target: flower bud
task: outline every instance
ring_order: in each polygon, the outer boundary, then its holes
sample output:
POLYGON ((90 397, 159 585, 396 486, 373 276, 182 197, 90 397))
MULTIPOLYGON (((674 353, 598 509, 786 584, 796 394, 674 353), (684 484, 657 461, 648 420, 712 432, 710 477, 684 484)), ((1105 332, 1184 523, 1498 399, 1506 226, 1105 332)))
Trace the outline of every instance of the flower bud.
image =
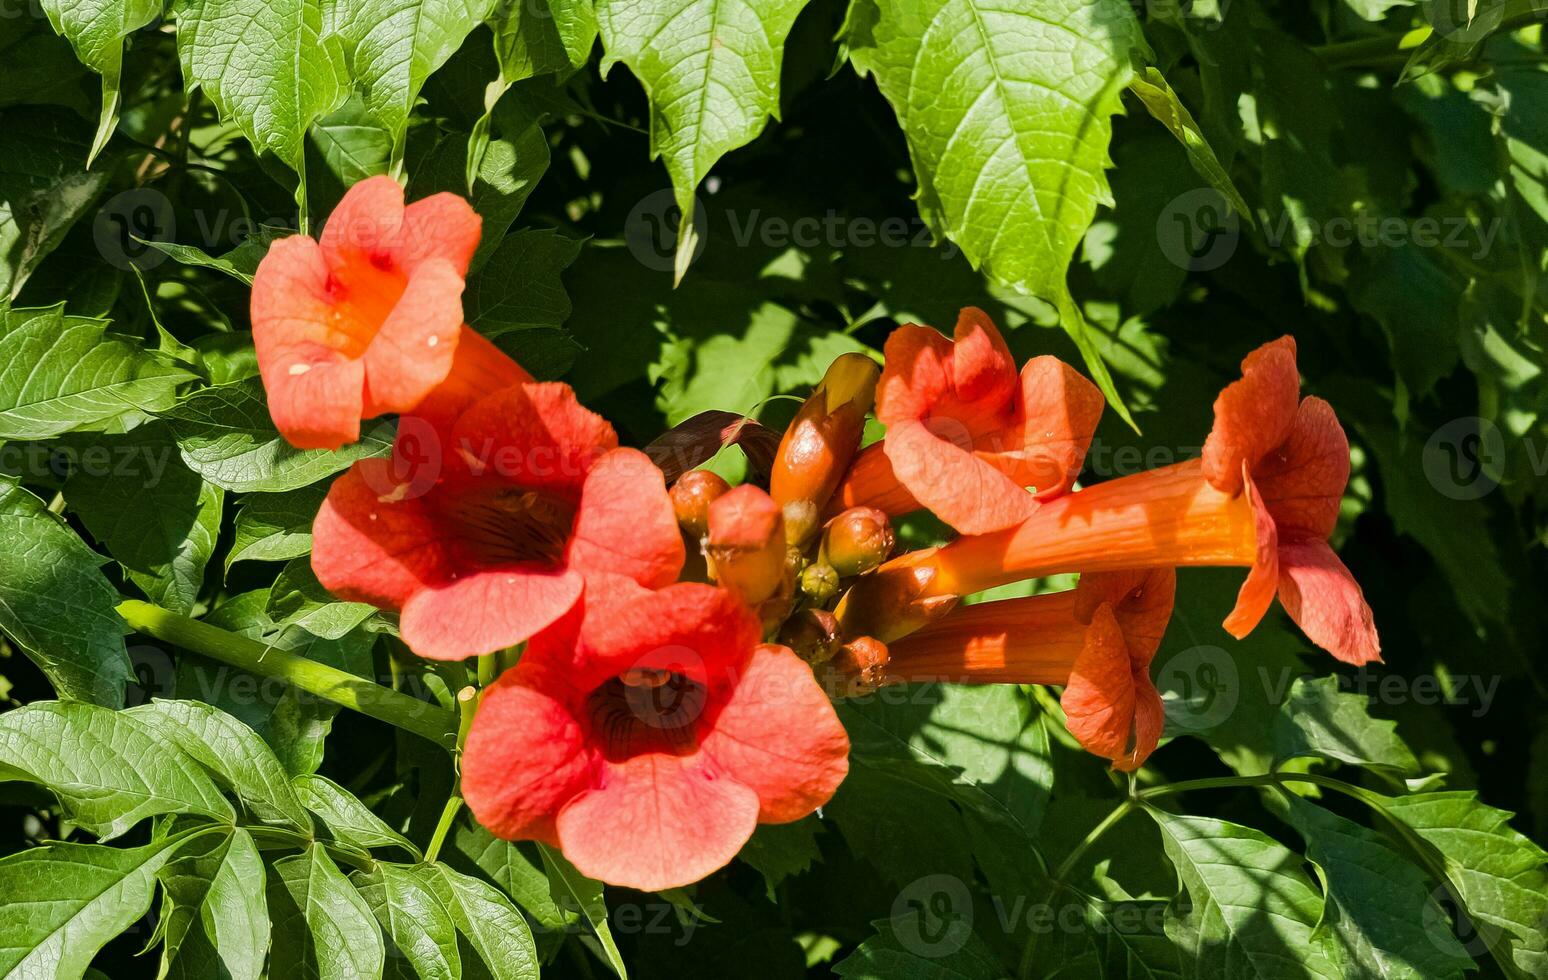
POLYGON ((798 612, 787 620, 782 626, 778 637, 780 642, 787 646, 809 664, 817 665, 828 661, 838 650, 840 642, 836 617, 830 612, 818 609, 806 609, 798 612))
POLYGON ((771 475, 770 493, 792 519, 789 528, 790 540, 803 544, 817 529, 817 517, 851 464, 864 430, 865 418, 873 403, 879 368, 868 356, 851 352, 834 360, 821 382, 799 410, 779 445, 771 475), (809 510, 792 510, 793 503, 811 504, 809 510))
POLYGON ((731 486, 722 478, 709 470, 690 470, 682 475, 672 486, 670 495, 676 517, 683 530, 696 540, 704 538, 708 531, 708 513, 711 504, 729 491, 731 486))
POLYGON ((868 507, 853 507, 840 514, 828 523, 824 536, 821 552, 822 560, 829 565, 842 577, 850 577, 864 573, 882 564, 890 554, 894 545, 894 533, 887 515, 879 510, 868 507))
POLYGON ((814 602, 820 604, 825 603, 837 594, 840 582, 839 574, 829 565, 817 561, 802 570, 799 581, 801 590, 814 602))
POLYGON ((935 548, 904 555, 859 578, 841 600, 835 610, 844 635, 849 637, 870 636, 887 643, 909 634, 942 617, 958 604, 960 595, 940 589, 939 571, 931 561, 935 548))
POLYGON ((860 696, 874 691, 886 683, 890 655, 886 645, 873 637, 863 636, 850 641, 842 647, 829 663, 829 676, 838 680, 838 696, 860 696))
POLYGON ((747 606, 757 607, 779 591, 785 579, 787 550, 784 521, 781 509, 763 490, 745 483, 715 499, 708 507, 708 533, 706 550, 718 583, 736 593, 747 606))

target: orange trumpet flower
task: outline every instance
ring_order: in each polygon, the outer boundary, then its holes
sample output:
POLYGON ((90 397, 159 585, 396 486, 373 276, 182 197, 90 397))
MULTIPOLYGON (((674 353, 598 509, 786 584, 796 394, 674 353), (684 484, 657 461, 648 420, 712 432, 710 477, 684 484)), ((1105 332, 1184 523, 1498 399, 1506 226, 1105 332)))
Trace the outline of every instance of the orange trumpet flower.
POLYGON ((1201 458, 1114 480, 1050 501, 1019 526, 992 534, 961 538, 942 548, 910 554, 889 563, 856 585, 837 610, 846 635, 872 635, 890 642, 945 614, 949 598, 1016 581, 1064 572, 1198 565, 1239 565, 1252 569, 1224 628, 1240 639, 1260 621, 1277 592, 1285 609, 1313 641, 1340 659, 1356 665, 1380 659, 1378 637, 1360 587, 1328 545, 1349 471, 1348 442, 1330 406, 1316 397, 1299 400, 1294 341, 1287 336, 1257 349, 1242 362, 1243 378, 1227 387, 1214 403, 1215 421, 1201 458))
POLYGON ((1084 574, 1075 590, 961 607, 936 623, 890 645, 881 683, 934 682, 1063 685, 1062 703, 1070 732, 1091 752, 1112 760, 1115 768, 1128 772, 1138 768, 1157 745, 1165 721, 1160 698, 1149 678, 1149 667, 1171 616, 1175 594, 1175 572, 1170 568, 1084 574))

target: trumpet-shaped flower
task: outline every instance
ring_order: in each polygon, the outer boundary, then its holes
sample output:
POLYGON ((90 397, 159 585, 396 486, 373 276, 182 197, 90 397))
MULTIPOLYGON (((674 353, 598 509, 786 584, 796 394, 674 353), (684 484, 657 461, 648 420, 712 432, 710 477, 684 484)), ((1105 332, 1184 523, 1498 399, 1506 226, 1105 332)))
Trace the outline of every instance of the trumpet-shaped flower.
POLYGON ((660 471, 639 450, 619 448, 611 425, 579 405, 568 385, 530 382, 506 388, 477 401, 450 429, 450 446, 433 481, 419 477, 423 471, 390 458, 359 461, 332 486, 314 525, 313 566, 321 583, 341 597, 401 610, 401 637, 417 654, 436 659, 458 659, 515 645, 555 621, 575 605, 589 576, 615 572, 651 588, 674 581, 684 561, 684 548, 660 471))
POLYGON ((847 773, 848 738, 807 664, 784 646, 759 645, 760 626, 751 612, 726 589, 685 582, 651 593, 626 580, 588 591, 583 607, 534 639, 518 664, 488 690, 470 731, 462 764, 463 792, 476 819, 502 838, 540 840, 559 847, 583 874, 609 883, 653 891, 686 885, 725 865, 751 836, 756 824, 799 820, 827 801, 847 773))
POLYGON ((404 206, 402 189, 389 177, 373 177, 351 187, 326 223, 319 242, 300 234, 273 244, 254 275, 251 308, 254 343, 273 421, 286 440, 301 448, 335 448, 358 439, 361 419, 414 410, 450 372, 465 333, 461 300, 465 274, 480 237, 480 219, 465 200, 444 192, 404 206))
POLYGON ((834 511, 857 505, 872 506, 894 516, 925 506, 961 533, 981 534, 1012 526, 1029 517, 1039 502, 1067 492, 1079 471, 1105 402, 1097 388, 1067 365, 1050 356, 1033 358, 1018 372, 1003 338, 983 310, 964 308, 950 342, 933 328, 905 324, 893 331, 885 346, 885 364, 876 395, 876 417, 888 427, 885 440, 862 451, 834 498, 834 511))
POLYGON ((903 556, 859 582, 837 610, 848 635, 870 634, 891 641, 946 613, 951 597, 1018 580, 1064 572, 1192 565, 1240 565, 1251 569, 1225 627, 1240 638, 1258 623, 1277 593, 1285 609, 1312 640, 1346 663, 1361 664, 1379 659, 1379 640, 1360 587, 1326 542, 1334 527, 1349 471, 1348 441, 1329 404, 1313 396, 1299 400, 1294 341, 1286 337, 1259 348, 1243 360, 1243 378, 1227 387, 1214 403, 1215 421, 1201 458, 1110 481, 1050 501, 1020 525, 994 534, 961 538, 942 548, 903 556))
POLYGON ((1062 701, 1069 729, 1088 751, 1112 760, 1116 769, 1136 770, 1156 747, 1165 721, 1161 701, 1149 677, 1149 667, 1170 619, 1175 595, 1175 573, 1171 568, 1084 574, 1076 589, 1024 598, 986 602, 956 609, 944 618, 890 645, 885 682, 1017 683, 1064 686, 1062 701))

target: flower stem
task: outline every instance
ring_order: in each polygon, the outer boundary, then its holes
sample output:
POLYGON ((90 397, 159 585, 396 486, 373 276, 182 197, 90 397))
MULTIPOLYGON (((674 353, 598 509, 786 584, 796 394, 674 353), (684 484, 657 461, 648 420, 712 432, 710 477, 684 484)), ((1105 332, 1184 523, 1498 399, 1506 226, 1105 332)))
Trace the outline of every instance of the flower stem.
POLYGON ((119 614, 134 630, 253 674, 279 679, 297 688, 432 741, 450 750, 455 747, 459 721, 456 715, 364 678, 138 600, 126 600, 117 607, 119 614))
POLYGON ((436 861, 442 846, 463 805, 463 798, 454 792, 449 798, 444 807, 437 825, 425 852, 424 859, 428 864, 436 861))
MULTIPOLYGON (((1052 900, 1064 885, 1065 880, 1088 850, 1092 846, 1128 814, 1136 805, 1135 799, 1124 800, 1085 836, 1057 867, 1050 881, 1047 899, 1052 900)), ((1017 972, 1018 980, 1029 980, 1040 933, 1033 931, 1024 945, 1017 972)))

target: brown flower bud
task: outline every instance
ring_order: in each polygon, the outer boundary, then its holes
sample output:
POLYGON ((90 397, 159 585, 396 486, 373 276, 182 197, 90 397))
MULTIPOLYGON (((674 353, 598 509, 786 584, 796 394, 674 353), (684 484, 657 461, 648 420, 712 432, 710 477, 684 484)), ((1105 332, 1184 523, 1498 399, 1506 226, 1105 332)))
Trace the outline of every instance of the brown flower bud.
POLYGON ((692 470, 683 474, 672 486, 670 495, 676 517, 681 527, 694 539, 702 539, 708 532, 708 513, 711 504, 732 489, 723 478, 708 470, 692 470))
POLYGON ((864 430, 865 418, 873 403, 880 368, 864 354, 850 353, 837 358, 795 417, 780 443, 771 474, 770 493, 792 519, 789 529, 791 540, 803 544, 817 528, 817 517, 850 466, 864 430), (809 509, 791 510, 792 503, 810 504, 809 509))
POLYGON ((838 681, 838 696, 860 696, 876 690, 887 682, 888 666, 890 655, 886 645, 873 637, 863 636, 846 643, 829 663, 829 675, 838 681))
POLYGON ((891 553, 894 545, 894 533, 887 515, 879 510, 868 507, 853 507, 840 514, 827 524, 821 551, 822 559, 842 577, 849 577, 861 574, 881 565, 891 553))
POLYGON ((835 654, 840 645, 837 621, 831 612, 818 609, 805 609, 796 613, 783 624, 779 633, 779 641, 790 648, 805 661, 814 665, 826 662, 835 654))
POLYGON ((890 642, 902 637, 943 616, 958 604, 960 595, 942 591, 937 581, 939 573, 931 561, 935 548, 906 554, 859 578, 840 601, 835 610, 845 637, 869 636, 890 642))
POLYGON ((762 489, 744 483, 710 503, 708 514, 707 552, 715 577, 720 584, 738 594, 744 603, 755 608, 779 591, 785 579, 787 551, 784 521, 780 507, 762 489))

